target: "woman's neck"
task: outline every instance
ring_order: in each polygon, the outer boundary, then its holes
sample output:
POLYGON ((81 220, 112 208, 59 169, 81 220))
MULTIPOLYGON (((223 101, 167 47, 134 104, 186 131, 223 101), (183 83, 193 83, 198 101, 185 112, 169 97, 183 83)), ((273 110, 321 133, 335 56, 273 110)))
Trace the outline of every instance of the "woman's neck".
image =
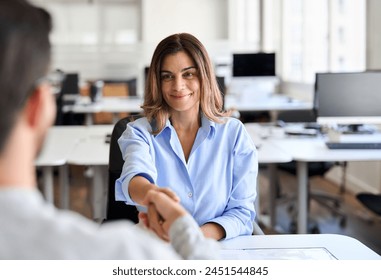
POLYGON ((201 118, 200 114, 195 112, 191 114, 186 114, 182 113, 177 113, 171 114, 170 120, 172 125, 175 129, 177 131, 197 131, 200 126, 201 128, 201 118))

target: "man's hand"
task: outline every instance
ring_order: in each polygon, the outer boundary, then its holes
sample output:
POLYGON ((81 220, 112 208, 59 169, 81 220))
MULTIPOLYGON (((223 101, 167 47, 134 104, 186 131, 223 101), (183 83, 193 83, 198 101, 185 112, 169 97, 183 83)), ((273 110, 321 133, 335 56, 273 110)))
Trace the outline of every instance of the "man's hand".
MULTIPOLYGON (((175 192, 174 192, 169 188, 161 188, 157 187, 151 190, 161 192, 165 194, 176 202, 180 202, 180 198, 177 196, 175 192)), ((138 216, 139 220, 139 222, 143 224, 144 226, 149 227, 148 214, 148 212, 147 213, 143 212, 139 212, 138 216)), ((148 211, 148 207, 147 206, 147 211, 148 211)), ((142 204, 144 205, 143 202, 142 204)), ((152 212, 152 209, 151 210, 152 212)))
POLYGON ((144 216, 143 212, 139 214, 139 218, 142 218, 148 228, 154 231, 158 236, 164 240, 169 240, 169 231, 170 227, 175 220, 187 214, 187 212, 180 204, 167 194, 163 192, 155 190, 149 190, 143 201, 143 205, 147 206, 147 212, 144 216))

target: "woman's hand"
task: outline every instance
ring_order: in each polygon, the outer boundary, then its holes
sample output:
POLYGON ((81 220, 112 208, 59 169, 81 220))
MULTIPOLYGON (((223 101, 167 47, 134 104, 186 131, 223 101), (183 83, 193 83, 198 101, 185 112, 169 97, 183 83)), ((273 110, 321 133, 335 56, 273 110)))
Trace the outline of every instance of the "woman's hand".
POLYGON ((153 190, 154 190, 165 193, 175 201, 179 202, 179 198, 176 194, 175 192, 168 188, 160 188, 156 185, 152 183, 144 177, 142 176, 136 175, 138 176, 133 177, 130 182, 128 188, 131 199, 137 203, 142 205, 142 201, 143 201, 148 191, 153 190))
POLYGON ((147 213, 143 213, 139 214, 143 219, 147 227, 155 232, 158 236, 164 240, 169 241, 169 231, 170 227, 174 221, 178 218, 187 214, 187 211, 178 203, 179 199, 175 200, 173 196, 170 197, 166 191, 160 191, 152 190, 147 193, 143 203, 147 208, 147 213))
POLYGON ((210 238, 217 240, 222 240, 220 239, 225 238, 226 234, 225 229, 220 225, 216 223, 206 223, 200 227, 205 237, 210 238))
MULTIPOLYGON (((156 187, 158 188, 153 189, 153 191, 161 192, 161 193, 165 194, 175 202, 179 203, 180 202, 180 198, 177 196, 175 192, 168 188, 160 188, 156 187)), ((139 212, 138 217, 139 218, 139 222, 143 224, 145 227, 149 228, 150 226, 149 227, 148 210, 148 206, 147 208, 147 213, 143 212, 139 212)), ((151 220, 156 215, 151 212, 152 218, 151 216, 151 220)), ((151 211, 153 211, 152 208, 151 211)))

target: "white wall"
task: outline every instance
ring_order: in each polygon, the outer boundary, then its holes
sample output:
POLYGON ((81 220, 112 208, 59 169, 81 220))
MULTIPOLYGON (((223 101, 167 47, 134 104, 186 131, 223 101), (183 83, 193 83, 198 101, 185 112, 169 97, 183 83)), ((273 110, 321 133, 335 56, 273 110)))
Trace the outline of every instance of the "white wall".
POLYGON ((381 16, 380 18, 381 10, 381 1, 377 0, 368 0, 367 3, 367 63, 367 69, 381 69, 381 32, 380 28, 381 24, 381 16))
POLYGON ((156 44, 165 37, 171 34, 184 32, 191 33, 197 37, 203 42, 207 41, 226 40, 228 36, 227 5, 227 0, 159 0, 143 0, 142 31, 142 38, 143 42, 156 44))

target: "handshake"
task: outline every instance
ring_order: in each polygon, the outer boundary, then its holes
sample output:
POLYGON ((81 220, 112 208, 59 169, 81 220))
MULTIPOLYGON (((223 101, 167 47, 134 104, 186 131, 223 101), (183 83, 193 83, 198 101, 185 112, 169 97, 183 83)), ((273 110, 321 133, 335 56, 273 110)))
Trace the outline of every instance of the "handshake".
POLYGON ((188 214, 186 210, 180 205, 179 200, 176 194, 167 188, 161 188, 159 189, 152 189, 148 191, 142 203, 147 209, 147 213, 141 212, 139 214, 139 218, 140 222, 144 224, 147 228, 155 232, 157 236, 166 241, 170 241, 169 235, 169 231, 171 226, 175 220, 179 218, 188 214))

